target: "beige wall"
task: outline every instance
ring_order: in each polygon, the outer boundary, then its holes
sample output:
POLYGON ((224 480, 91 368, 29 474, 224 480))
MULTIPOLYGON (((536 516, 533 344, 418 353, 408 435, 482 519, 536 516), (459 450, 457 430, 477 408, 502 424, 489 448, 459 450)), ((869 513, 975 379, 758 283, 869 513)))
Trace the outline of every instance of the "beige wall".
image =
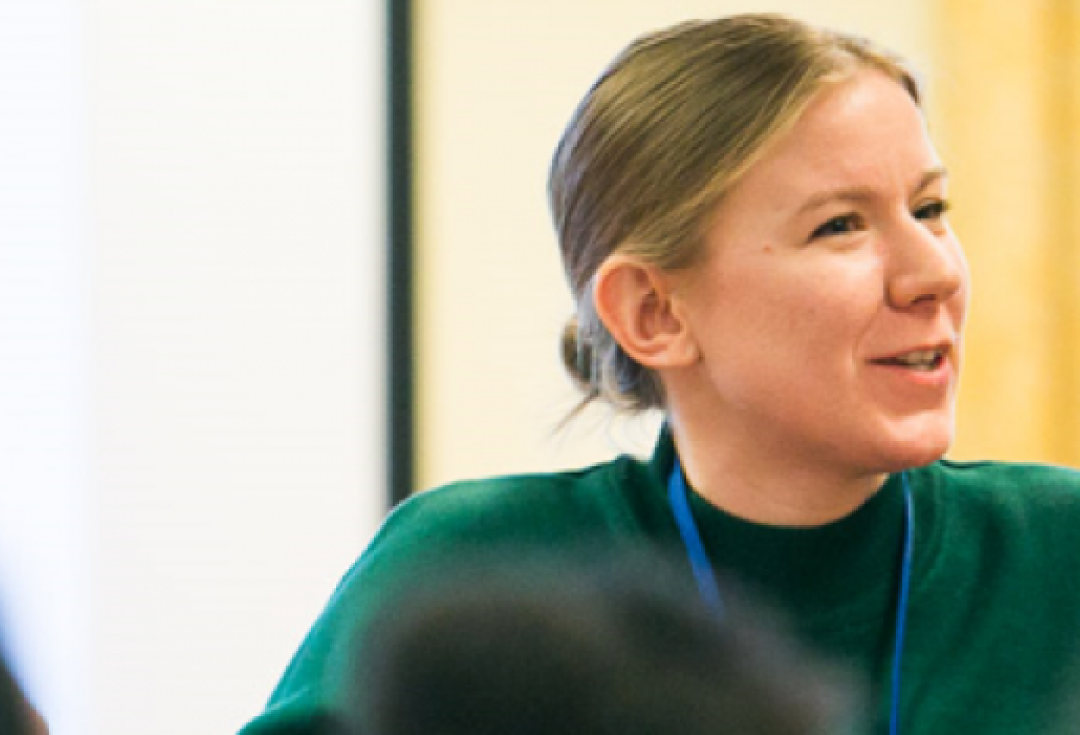
POLYGON ((1080 284, 1077 240, 1080 235, 1080 143, 1076 137, 1080 115, 1080 0, 1034 0, 1024 3, 986 3, 975 0, 941 0, 936 35, 940 52, 939 138, 954 174, 952 222, 964 241, 973 274, 973 299, 966 340, 959 437, 953 456, 1002 458, 1080 464, 1080 284))
POLYGON ((601 412, 590 414, 559 435, 553 428, 576 399, 558 361, 557 340, 571 307, 546 209, 544 186, 549 155, 575 104, 608 60, 637 34, 684 19, 753 10, 773 10, 868 34, 908 56, 929 73, 933 70, 930 0, 740 2, 711 0, 422 0, 418 5, 418 153, 419 417, 419 484, 423 487, 462 477, 558 468, 598 460, 622 450, 648 450, 656 423, 614 424, 601 412))

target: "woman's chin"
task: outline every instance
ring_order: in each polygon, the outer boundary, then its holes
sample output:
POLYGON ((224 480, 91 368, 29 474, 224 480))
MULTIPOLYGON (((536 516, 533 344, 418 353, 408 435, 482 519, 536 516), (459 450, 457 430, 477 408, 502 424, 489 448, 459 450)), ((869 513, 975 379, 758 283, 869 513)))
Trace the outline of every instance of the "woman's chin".
POLYGON ((928 465, 942 458, 951 446, 953 438, 952 430, 920 435, 914 438, 910 437, 902 438, 890 443, 888 447, 883 448, 882 469, 889 472, 898 472, 904 470, 928 465))
POLYGON ((870 460, 866 468, 875 472, 896 472, 930 464, 942 458, 951 446, 954 436, 954 422, 951 415, 924 416, 919 420, 910 420, 880 427, 875 438, 870 441, 863 459, 870 460))

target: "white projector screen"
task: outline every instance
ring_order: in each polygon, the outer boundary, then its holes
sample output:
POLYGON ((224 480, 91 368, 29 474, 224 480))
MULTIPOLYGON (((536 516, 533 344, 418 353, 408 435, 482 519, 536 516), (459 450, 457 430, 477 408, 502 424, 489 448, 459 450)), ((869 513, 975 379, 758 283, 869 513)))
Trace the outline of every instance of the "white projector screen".
POLYGON ((385 511, 385 90, 386 23, 382 1, 0 0, 0 587, 6 641, 25 685, 58 735, 179 735, 233 732, 259 710, 308 626, 385 511))

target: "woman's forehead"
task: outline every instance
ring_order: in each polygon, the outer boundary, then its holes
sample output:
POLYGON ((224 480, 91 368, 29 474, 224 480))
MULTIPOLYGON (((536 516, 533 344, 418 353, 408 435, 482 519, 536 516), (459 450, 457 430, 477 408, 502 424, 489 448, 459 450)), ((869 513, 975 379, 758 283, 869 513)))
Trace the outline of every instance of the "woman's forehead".
MULTIPOLYGON (((923 115, 906 90, 893 79, 877 71, 864 71, 843 82, 825 88, 812 100, 794 125, 779 138, 746 173, 730 192, 732 199, 763 198, 776 202, 791 197, 816 201, 830 191, 872 192, 913 189, 929 176, 940 178, 943 170, 927 132, 923 115)), ((807 206, 806 200, 792 205, 802 209, 807 206)))

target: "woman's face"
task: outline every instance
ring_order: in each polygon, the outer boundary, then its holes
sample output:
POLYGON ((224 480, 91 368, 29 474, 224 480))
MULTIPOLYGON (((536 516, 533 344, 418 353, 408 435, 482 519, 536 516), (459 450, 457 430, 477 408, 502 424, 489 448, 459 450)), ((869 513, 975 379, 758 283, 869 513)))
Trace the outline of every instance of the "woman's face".
POLYGON ((865 71, 818 94, 791 130, 771 147, 720 204, 707 237, 707 257, 677 292, 702 358, 694 365, 696 390, 690 410, 724 436, 776 461, 822 463, 858 473, 894 471, 936 460, 952 442, 962 326, 966 309, 968 271, 958 242, 944 218, 946 178, 917 107, 900 84, 877 72, 865 71))

